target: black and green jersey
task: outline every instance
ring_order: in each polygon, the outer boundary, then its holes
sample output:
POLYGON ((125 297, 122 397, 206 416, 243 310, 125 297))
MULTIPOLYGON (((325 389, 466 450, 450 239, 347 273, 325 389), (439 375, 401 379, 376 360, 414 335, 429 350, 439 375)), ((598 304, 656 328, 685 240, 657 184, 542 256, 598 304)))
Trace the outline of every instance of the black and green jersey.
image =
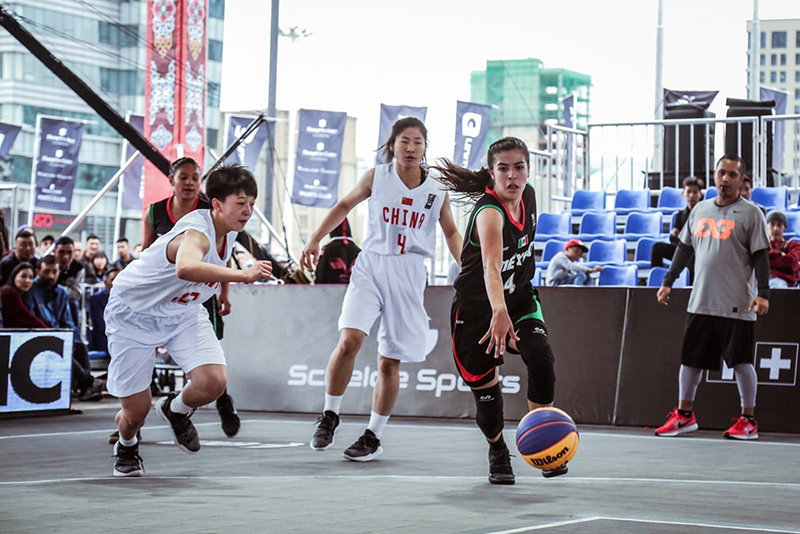
POLYGON ((537 218, 535 193, 533 188, 529 183, 523 192, 522 201, 521 221, 514 220, 504 205, 492 190, 488 189, 475 206, 470 216, 461 255, 462 265, 461 271, 454 284, 458 297, 489 302, 484 280, 481 246, 478 240, 476 221, 478 214, 485 209, 497 209, 503 216, 503 258, 501 273, 506 300, 521 298, 531 299, 532 293, 531 280, 535 271, 534 240, 537 218))

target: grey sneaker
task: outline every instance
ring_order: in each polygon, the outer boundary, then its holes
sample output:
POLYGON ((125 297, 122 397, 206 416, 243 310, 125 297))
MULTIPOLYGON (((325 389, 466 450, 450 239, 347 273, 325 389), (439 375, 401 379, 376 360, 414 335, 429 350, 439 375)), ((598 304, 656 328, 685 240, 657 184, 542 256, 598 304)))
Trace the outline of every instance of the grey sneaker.
POLYGON ((311 448, 317 451, 325 451, 333 445, 334 437, 335 432, 340 423, 340 419, 338 415, 332 411, 325 411, 317 420, 318 426, 312 438, 310 445, 311 448))
POLYGON ((177 393, 170 393, 169 395, 160 399, 156 406, 156 410, 160 418, 170 425, 175 444, 183 451, 189 453, 196 453, 200 448, 200 441, 196 430, 190 419, 193 411, 188 415, 174 413, 169 408, 171 401, 177 397, 177 393))
POLYGON ((95 378, 90 386, 89 385, 79 397, 78 400, 81 401, 100 401, 103 397, 103 391, 105 388, 105 381, 99 378, 95 378))
POLYGON ((380 441, 371 430, 367 429, 364 433, 352 446, 345 450, 343 454, 344 458, 353 461, 365 462, 370 461, 382 454, 383 450, 380 444, 380 441))
POLYGON ((126 447, 118 443, 114 444, 114 452, 115 462, 113 472, 113 476, 118 477, 138 477, 143 475, 144 471, 143 462, 138 452, 138 443, 131 447, 126 447))

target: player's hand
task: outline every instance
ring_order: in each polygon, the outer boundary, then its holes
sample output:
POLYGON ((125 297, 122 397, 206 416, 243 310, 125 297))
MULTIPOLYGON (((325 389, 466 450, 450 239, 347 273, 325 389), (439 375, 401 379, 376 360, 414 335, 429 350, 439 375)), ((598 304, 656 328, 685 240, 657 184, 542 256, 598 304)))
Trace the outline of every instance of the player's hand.
POLYGON ((494 312, 493 314, 489 329, 479 342, 479 344, 483 344, 488 338, 489 342, 485 354, 491 354, 493 347, 495 351, 494 359, 496 359, 506 352, 506 338, 509 337, 517 342, 519 338, 514 330, 512 322, 506 309, 494 312))
POLYGON ((761 297, 756 296, 750 304, 749 311, 754 311, 758 315, 767 315, 769 308, 769 301, 761 297))
POLYGON ((256 261, 253 265, 244 271, 246 279, 246 282, 251 283, 264 279, 270 280, 274 279, 272 275, 272 264, 268 261, 256 261))
POLYGON ((309 272, 314 272, 318 261, 319 253, 319 242, 315 240, 309 240, 302 252, 300 263, 301 268, 309 272))
POLYGON ((658 290, 657 297, 658 303, 662 304, 666 306, 668 305, 671 291, 670 287, 663 286, 658 290))
POLYGON ((231 312, 231 303, 227 291, 222 291, 218 298, 218 312, 220 316, 228 316, 231 312))

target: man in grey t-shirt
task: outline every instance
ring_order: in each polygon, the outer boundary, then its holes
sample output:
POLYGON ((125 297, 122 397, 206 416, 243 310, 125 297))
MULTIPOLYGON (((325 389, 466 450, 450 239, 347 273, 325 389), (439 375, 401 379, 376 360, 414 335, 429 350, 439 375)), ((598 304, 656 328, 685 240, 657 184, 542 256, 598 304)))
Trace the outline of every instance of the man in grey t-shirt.
POLYGON ((753 364, 754 330, 756 316, 766 314, 769 307, 769 240, 765 218, 759 207, 740 196, 739 190, 745 171, 744 161, 736 155, 724 155, 717 164, 715 178, 719 194, 716 198, 698 203, 679 236, 679 247, 658 294, 658 302, 667 306, 672 284, 694 254, 695 260, 695 279, 687 310, 679 377, 679 404, 664 425, 654 432, 659 436, 675 436, 698 429, 693 407, 696 392, 704 369, 719 370, 723 359, 734 371, 742 403, 742 414, 723 436, 735 439, 758 439, 757 424, 754 417, 757 377, 753 364))

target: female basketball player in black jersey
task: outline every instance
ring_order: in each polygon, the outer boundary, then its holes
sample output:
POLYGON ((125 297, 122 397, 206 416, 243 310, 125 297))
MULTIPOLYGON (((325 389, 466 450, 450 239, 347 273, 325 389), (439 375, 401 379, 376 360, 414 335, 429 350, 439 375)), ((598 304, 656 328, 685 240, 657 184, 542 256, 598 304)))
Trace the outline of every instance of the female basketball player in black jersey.
MULTIPOLYGON (((201 168, 193 158, 184 157, 173 162, 170 167, 169 178, 172 188, 172 196, 151 204, 143 220, 143 233, 142 250, 146 250, 160 236, 170 231, 183 216, 195 210, 211 208, 211 204, 201 193, 201 168)), ((213 297, 204 303, 218 339, 223 338, 223 323, 221 317, 230 314, 230 303, 228 297, 228 284, 223 282, 219 298, 213 297)), ((239 432, 240 420, 233 404, 233 400, 226 390, 215 403, 220 416, 223 432, 229 437, 233 437, 239 432)), ((118 438, 118 432, 114 432, 109 440, 113 444, 118 438)))
MULTIPOLYGON (((454 191, 476 200, 464 237, 461 272, 455 282, 456 293, 451 310, 451 325, 455 363, 462 378, 472 389, 477 407, 477 423, 489 443, 490 484, 514 484, 514 478, 507 447, 503 439, 503 403, 497 367, 503 363, 503 355, 507 349, 521 356, 528 369, 528 409, 552 406, 554 397, 554 361, 537 293, 530 282, 535 270, 534 239, 537 216, 534 188, 527 183, 530 165, 530 154, 524 142, 516 138, 506 137, 492 144, 488 152, 488 167, 475 172, 458 166, 446 160, 436 169, 442 174, 438 179, 454 191)), ((547 477, 566 473, 566 467, 542 473, 547 477)))

